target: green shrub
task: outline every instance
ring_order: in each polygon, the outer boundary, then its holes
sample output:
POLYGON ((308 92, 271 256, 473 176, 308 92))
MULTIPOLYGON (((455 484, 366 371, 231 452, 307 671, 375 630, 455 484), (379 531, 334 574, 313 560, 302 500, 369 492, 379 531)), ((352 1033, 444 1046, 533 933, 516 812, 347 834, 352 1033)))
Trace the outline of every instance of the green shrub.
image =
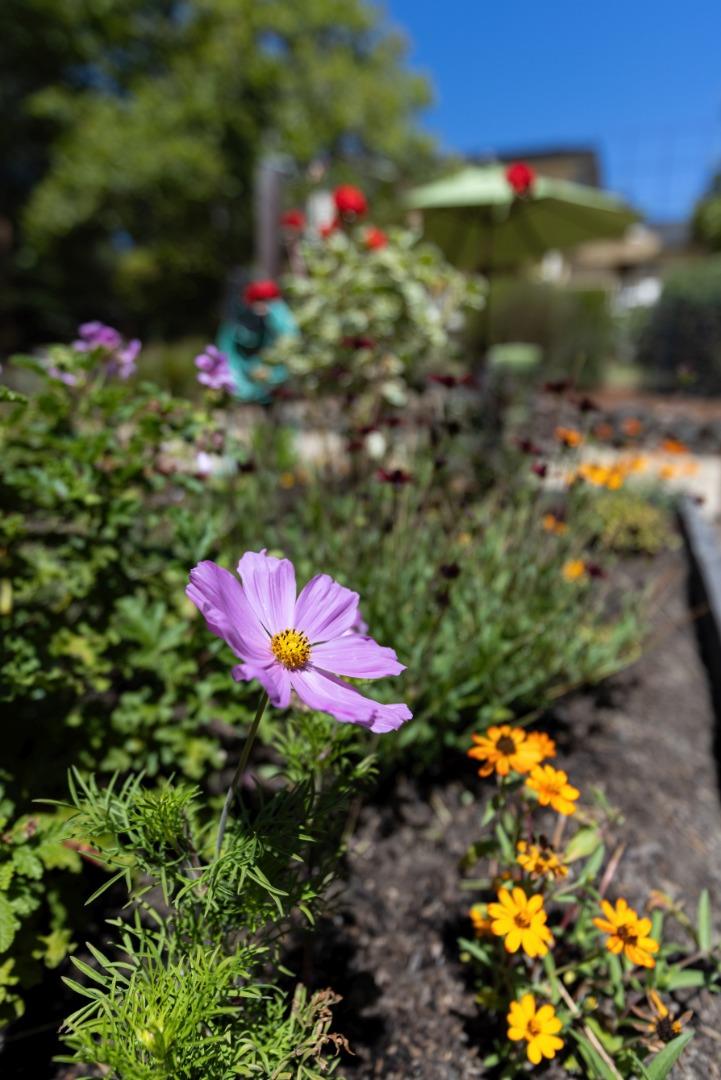
POLYGON ((354 235, 337 231, 325 241, 302 244, 303 272, 290 275, 284 281, 285 292, 299 327, 300 339, 285 337, 263 359, 286 366, 307 398, 322 394, 344 399, 358 422, 373 421, 385 406, 405 406, 410 389, 422 387, 427 374, 432 370, 447 371, 458 344, 458 335, 464 310, 481 305, 481 286, 452 268, 434 246, 419 241, 415 232, 392 230, 387 245, 377 250, 367 251, 363 242, 364 228, 359 228, 354 235))
MULTIPOLYGON (((606 290, 572 288, 520 279, 497 278, 490 283, 490 344, 521 343, 540 346, 542 353, 543 378, 573 377, 579 384, 592 385, 600 381, 605 362, 615 353, 616 331, 606 290)), ((484 314, 474 320, 475 334, 485 335, 484 314)))
POLYGON ((676 269, 667 276, 660 299, 650 311, 638 332, 637 359, 645 370, 648 385, 663 390, 678 388, 681 382, 695 392, 716 393, 721 389, 721 256, 707 259, 676 269))
POLYGON ((640 492, 622 490, 614 492, 602 492, 591 497, 589 505, 590 526, 602 547, 610 551, 624 553, 638 553, 653 555, 667 548, 672 541, 674 531, 667 509, 653 502, 640 492))

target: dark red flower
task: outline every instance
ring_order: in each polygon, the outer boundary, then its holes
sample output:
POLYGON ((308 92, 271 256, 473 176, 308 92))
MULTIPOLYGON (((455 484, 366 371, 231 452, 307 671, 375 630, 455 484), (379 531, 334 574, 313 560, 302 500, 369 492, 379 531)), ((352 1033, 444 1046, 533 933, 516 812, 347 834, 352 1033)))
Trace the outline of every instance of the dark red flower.
POLYGON ((376 471, 376 478, 382 482, 389 483, 397 487, 409 483, 412 479, 411 473, 399 468, 388 470, 381 468, 376 471))
POLYGON ((364 235, 364 241, 365 247, 369 250, 376 250, 384 248, 388 242, 388 237, 384 231, 374 226, 370 226, 366 231, 364 235))
POLYGON ((439 373, 432 373, 427 377, 430 382, 438 384, 447 388, 453 388, 458 384, 458 380, 455 375, 439 373))
POLYGON ((254 282, 248 285, 245 290, 244 296, 246 303, 251 304, 259 302, 267 302, 280 297, 281 293, 278 284, 271 280, 264 280, 254 282))
POLYGON ((542 389, 544 393, 555 394, 561 395, 572 389, 573 383, 571 379, 566 378, 552 381, 548 381, 543 384, 542 389))
POLYGON ((599 407, 593 399, 584 395, 576 403, 579 410, 584 413, 595 411, 599 411, 599 407))
POLYGON ((375 347, 377 343, 373 338, 361 335, 345 337, 342 340, 342 345, 346 348, 357 350, 358 349, 371 349, 375 347))
POLYGON ((599 564, 591 562, 586 562, 585 567, 587 572, 590 577, 595 578, 602 579, 606 577, 606 572, 599 564))
POLYGON ((533 473, 542 479, 546 477, 548 470, 547 464, 540 462, 534 462, 531 467, 533 473))
POLYGON ((506 180, 516 195, 521 196, 529 194, 535 180, 536 173, 530 166, 523 162, 515 162, 506 168, 506 180))
POLYGON ((343 217, 353 219, 363 216, 366 212, 368 208, 366 197, 361 190, 351 185, 340 185, 334 192, 334 200, 338 213, 343 217))
POLYGON ((519 450, 524 454, 535 456, 539 455, 542 452, 540 447, 535 444, 530 438, 516 438, 514 441, 519 450))
POLYGON ((298 209, 292 209, 285 212, 281 215, 280 222, 282 227, 291 231, 302 231, 305 227, 306 220, 303 212, 298 209))

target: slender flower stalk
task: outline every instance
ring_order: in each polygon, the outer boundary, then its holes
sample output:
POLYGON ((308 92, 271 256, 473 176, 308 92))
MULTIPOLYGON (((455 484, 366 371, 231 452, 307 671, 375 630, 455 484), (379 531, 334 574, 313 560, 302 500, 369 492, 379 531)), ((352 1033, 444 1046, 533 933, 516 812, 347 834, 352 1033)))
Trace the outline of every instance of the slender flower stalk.
POLYGON ((268 693, 264 690, 261 694, 255 716, 245 741, 239 762, 236 769, 227 793, 220 820, 216 845, 216 857, 220 857, 228 818, 231 808, 239 789, 250 755, 264 711, 268 702, 268 693))

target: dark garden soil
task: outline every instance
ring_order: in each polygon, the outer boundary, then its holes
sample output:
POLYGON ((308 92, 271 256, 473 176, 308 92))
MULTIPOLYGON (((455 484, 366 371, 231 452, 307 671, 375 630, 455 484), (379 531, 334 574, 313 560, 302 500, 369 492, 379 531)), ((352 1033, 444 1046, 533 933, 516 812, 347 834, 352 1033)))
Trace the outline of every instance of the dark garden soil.
MULTIPOLYGON (((469 930, 465 916, 470 896, 461 889, 457 863, 476 833, 483 786, 468 761, 456 762, 455 776, 421 791, 409 781, 398 781, 391 799, 365 807, 349 855, 350 879, 337 912, 311 940, 311 969, 317 985, 331 985, 345 997, 337 1012, 336 1029, 346 1034, 357 1056, 344 1062, 340 1073, 349 1079, 381 1077, 385 1080, 462 1080, 483 1076, 484 1034, 464 968, 458 963, 456 938, 469 930)), ((686 599, 685 560, 679 552, 655 562, 649 572, 665 574, 669 583, 656 616, 655 645, 640 662, 593 693, 578 694, 559 705, 545 727, 556 735, 561 751, 559 763, 584 792, 598 785, 626 819, 617 831, 627 844, 611 891, 642 907, 653 888, 682 901, 693 915, 701 888, 709 887, 717 914, 721 913, 721 810, 714 746, 715 717, 686 599)), ((704 993, 688 998, 698 1032, 673 1075, 677 1078, 721 1078, 721 999, 704 993)), ((548 1079, 568 1075, 555 1065, 543 1073, 548 1079)))

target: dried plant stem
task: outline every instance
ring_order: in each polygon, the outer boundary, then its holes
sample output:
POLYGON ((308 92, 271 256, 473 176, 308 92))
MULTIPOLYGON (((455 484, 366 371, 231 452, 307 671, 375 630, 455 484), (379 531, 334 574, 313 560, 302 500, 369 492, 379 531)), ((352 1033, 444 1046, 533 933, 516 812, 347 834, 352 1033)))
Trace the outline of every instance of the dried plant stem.
POLYGON ((216 857, 220 856, 229 813, 238 792, 241 780, 247 765, 260 723, 268 701, 268 694, 264 690, 259 700, 257 710, 243 747, 242 753, 227 793, 220 820, 216 845, 216 857))
MULTIPOLYGON (((604 1047, 594 1032, 587 1024, 583 1024, 583 1033, 610 1070, 613 1076, 619 1080, 623 1079, 604 1047)), ((562 982, 558 980, 557 985, 558 989, 572 1013, 576 1017, 580 1017, 582 1014, 575 1001, 568 992, 562 982)))

